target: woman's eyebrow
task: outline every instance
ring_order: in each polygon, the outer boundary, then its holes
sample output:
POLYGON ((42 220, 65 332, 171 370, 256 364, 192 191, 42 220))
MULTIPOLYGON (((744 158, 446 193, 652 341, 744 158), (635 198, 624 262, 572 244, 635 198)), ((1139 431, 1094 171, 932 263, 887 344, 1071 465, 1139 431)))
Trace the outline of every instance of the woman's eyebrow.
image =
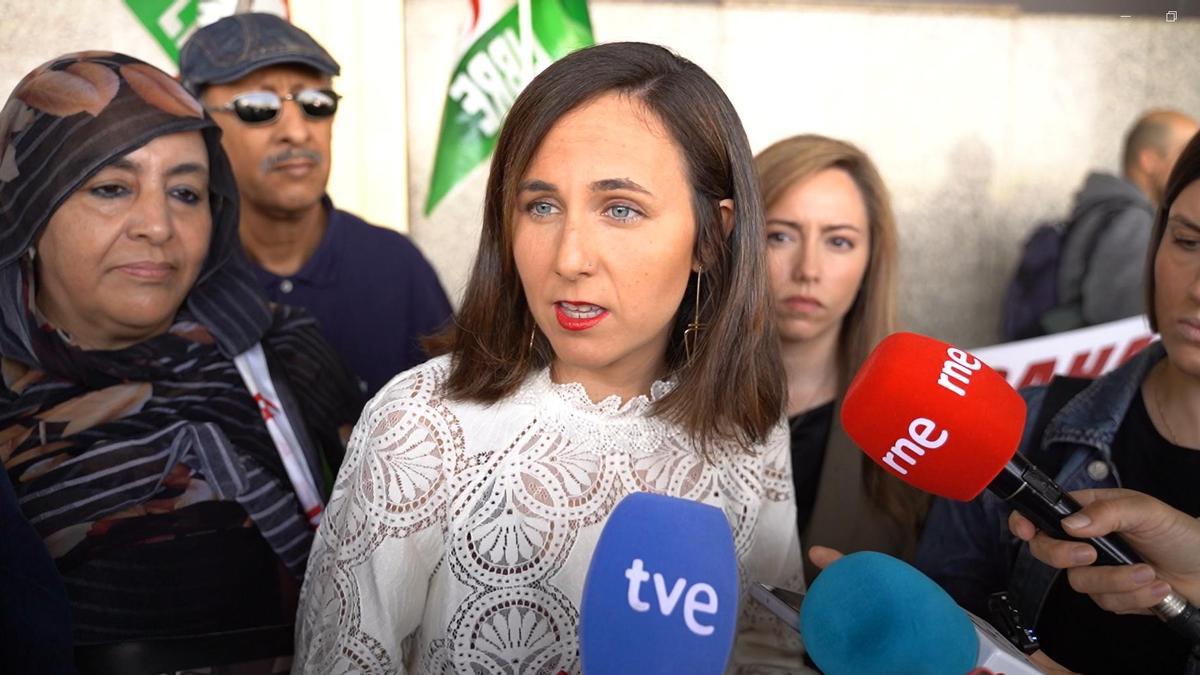
POLYGON ((862 230, 859 226, 849 223, 833 223, 822 225, 820 229, 823 232, 828 232, 842 230, 849 230, 857 232, 862 230))
MULTIPOLYGON (((858 232, 863 229, 859 226, 849 223, 830 223, 819 226, 819 231, 824 232, 829 232, 843 230, 848 230, 858 232)), ((766 221, 766 225, 780 225, 789 227, 798 230, 803 230, 802 224, 796 221, 776 218, 771 218, 766 221)))
POLYGON ((1174 214, 1169 217, 1169 222, 1174 222, 1193 230, 1200 232, 1200 226, 1189 218, 1181 214, 1174 214))
POLYGON ((557 187, 545 181, 535 179, 521 182, 518 186, 518 192, 524 192, 528 191, 537 192, 557 192, 557 187))
POLYGON ((125 157, 122 157, 110 163, 107 167, 132 172, 137 172, 140 168, 139 164, 125 157))
POLYGON ((625 178, 610 178, 598 180, 589 185, 589 189, 593 192, 609 191, 614 190, 628 190, 653 196, 650 191, 631 179, 625 178))
MULTIPOLYGON (((199 162, 184 162, 171 167, 165 174, 172 177, 187 174, 202 174, 207 175, 209 171, 208 166, 199 162)), ((135 173, 142 171, 142 166, 138 163, 127 158, 120 158, 109 164, 106 168, 110 168, 135 173)))
POLYGON ((186 162, 175 166, 168 170, 167 176, 175 176, 189 174, 200 174, 207 175, 209 171, 208 167, 204 164, 193 162, 186 162))

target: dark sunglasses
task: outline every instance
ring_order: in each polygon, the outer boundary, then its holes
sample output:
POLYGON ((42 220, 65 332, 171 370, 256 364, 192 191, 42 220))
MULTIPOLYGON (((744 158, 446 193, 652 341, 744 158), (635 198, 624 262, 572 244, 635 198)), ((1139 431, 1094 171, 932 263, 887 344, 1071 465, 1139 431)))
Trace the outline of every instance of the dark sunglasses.
POLYGON ((234 112, 242 122, 253 125, 271 123, 278 119, 284 101, 294 101, 308 118, 321 119, 330 117, 336 113, 341 96, 330 89, 307 89, 281 96, 273 92, 265 91, 253 91, 240 94, 222 106, 210 107, 210 111, 234 112))

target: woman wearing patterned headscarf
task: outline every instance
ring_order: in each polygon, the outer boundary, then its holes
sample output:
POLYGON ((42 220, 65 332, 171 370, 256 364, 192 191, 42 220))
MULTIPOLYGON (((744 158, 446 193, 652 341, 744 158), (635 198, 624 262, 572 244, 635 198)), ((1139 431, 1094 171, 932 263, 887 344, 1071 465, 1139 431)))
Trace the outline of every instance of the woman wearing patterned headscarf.
POLYGON ((3 380, 0 390, 0 455, 24 515, 45 543, 66 585, 77 644, 184 635, 292 622, 295 595, 332 473, 342 457, 342 427, 355 421, 361 397, 310 319, 286 308, 268 308, 242 261, 237 232, 237 190, 215 126, 192 97, 160 70, 121 54, 90 52, 62 56, 32 71, 14 90, 0 115, 0 346, 3 380))

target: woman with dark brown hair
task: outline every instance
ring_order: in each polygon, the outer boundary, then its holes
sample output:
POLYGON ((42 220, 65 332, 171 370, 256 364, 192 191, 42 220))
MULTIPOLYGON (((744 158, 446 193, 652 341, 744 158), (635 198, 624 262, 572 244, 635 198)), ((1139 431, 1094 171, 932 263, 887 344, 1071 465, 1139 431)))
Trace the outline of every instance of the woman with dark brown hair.
MULTIPOLYGON (((657 492, 717 505, 729 516, 744 578, 797 588, 802 583, 786 437, 781 421, 783 386, 764 266, 765 237, 751 154, 741 125, 725 94, 702 69, 660 47, 626 42, 584 49, 548 67, 517 99, 501 132, 489 179, 479 251, 457 325, 439 342, 447 353, 394 379, 368 406, 356 430, 313 552, 314 569, 303 591, 298 650, 301 671, 319 673, 358 669, 375 672, 578 672, 578 620, 583 582, 599 533, 613 507, 630 492, 657 492)), ((746 602, 739 628, 734 663, 801 670, 794 633, 746 602)))
MULTIPOLYGON (((787 408, 799 531, 806 546, 818 545, 846 552, 873 550, 912 560, 929 498, 884 472, 855 446, 839 425, 839 400, 863 360, 881 339, 895 330, 897 230, 887 190, 873 162, 862 150, 847 142, 816 135, 800 135, 776 142, 755 157, 765 203, 768 268, 788 386, 787 408)), ((818 568, 805 558, 806 580, 814 579, 818 568)))
MULTIPOLYGON (((1193 518, 1200 517, 1200 324, 1200 135, 1189 141, 1171 170, 1145 253, 1146 308, 1151 328, 1162 337, 1118 368, 1097 379, 1057 378, 1049 385, 1021 391, 1029 407, 1020 451, 1068 491, 1119 488, 1144 493, 1193 518)), ((919 547, 918 566, 968 609, 985 616, 990 595, 1004 590, 1026 626, 1035 630, 1045 654, 1072 671, 1086 673, 1194 673, 1200 671, 1200 651, 1147 611, 1165 598, 1175 581, 1168 570, 1156 569, 1153 549, 1141 549, 1148 563, 1060 574, 1060 567, 1093 564, 1097 554, 1088 543, 1077 542, 1059 551, 1068 554, 1048 565, 1044 559, 1045 534, 1030 544, 1034 531, 1028 522, 1014 528, 1022 537, 1009 533, 1010 504, 987 493, 970 502, 936 501, 919 547)), ((1087 524, 1076 515, 1066 525, 1070 533, 1087 524)), ((1082 493, 1083 504, 1108 491, 1082 493)), ((1132 539, 1135 548, 1146 542, 1132 539)))

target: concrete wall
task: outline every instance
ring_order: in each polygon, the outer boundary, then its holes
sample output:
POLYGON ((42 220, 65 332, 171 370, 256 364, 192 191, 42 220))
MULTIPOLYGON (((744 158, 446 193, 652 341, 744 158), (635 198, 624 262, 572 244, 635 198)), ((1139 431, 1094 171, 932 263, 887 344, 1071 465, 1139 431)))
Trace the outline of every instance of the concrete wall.
MULTIPOLYGON (((1146 107, 1170 106, 1200 116, 1200 64, 1190 55, 1200 36, 1200 20, 1184 17, 1170 25, 1157 18, 1026 14, 998 7, 918 8, 902 5, 746 1, 643 2, 592 0, 592 17, 598 40, 640 40, 665 44, 707 69, 724 86, 740 112, 755 150, 794 133, 815 132, 851 139, 874 156, 892 190, 902 233, 902 314, 908 328, 976 347, 994 340, 1001 293, 1025 234, 1035 221, 1061 214, 1089 168, 1116 169, 1121 135, 1131 120, 1146 107)), ((427 219, 422 213, 446 89, 469 11, 467 0, 410 0, 395 2, 291 0, 293 19, 324 42, 345 67, 337 87, 349 95, 335 125, 334 172, 330 189, 335 201, 379 223, 409 231, 436 266, 452 297, 459 297, 476 248, 486 167, 481 167, 427 219)), ((0 93, 8 93, 23 74, 52 55, 82 49, 118 49, 170 68, 170 62, 119 0, 0 0, 0 93)))
MULTIPOLYGON (((1200 20, 1184 18, 1173 24, 1154 18, 1022 14, 1001 8, 925 9, 728 0, 724 2, 591 2, 594 29, 600 41, 639 40, 665 44, 708 70, 727 91, 740 113, 755 151, 782 137, 805 131, 833 135, 861 144, 877 161, 893 195, 902 234, 902 316, 908 328, 975 347, 995 340, 1002 290, 1016 260, 1022 238, 1035 221, 1062 213, 1090 167, 1116 171, 1122 134, 1132 119, 1146 107, 1170 106, 1200 116, 1200 63, 1188 55, 1200 35, 1200 20)), ((421 216, 445 89, 457 48, 450 36, 463 23, 466 9, 440 0, 408 0, 407 9, 411 232, 437 266, 452 295, 461 292, 476 244, 486 170, 480 170, 428 218, 421 216)))

